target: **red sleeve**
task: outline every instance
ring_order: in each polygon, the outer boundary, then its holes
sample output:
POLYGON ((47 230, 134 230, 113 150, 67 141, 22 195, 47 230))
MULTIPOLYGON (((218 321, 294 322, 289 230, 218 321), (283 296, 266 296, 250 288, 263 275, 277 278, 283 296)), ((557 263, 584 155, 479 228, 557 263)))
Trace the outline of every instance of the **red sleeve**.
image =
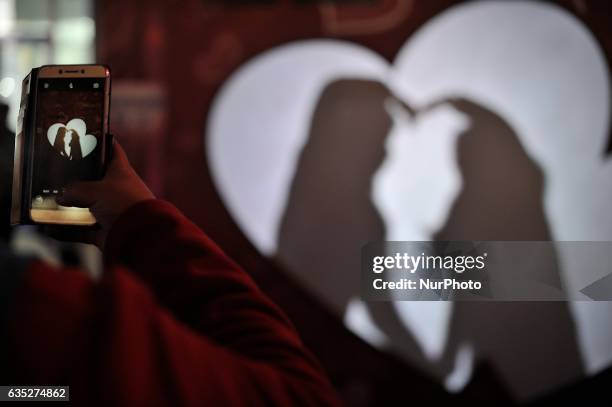
POLYGON ((137 205, 122 215, 108 236, 105 257, 107 271, 99 283, 94 283, 77 270, 56 270, 40 263, 33 264, 25 274, 9 323, 10 363, 14 384, 71 384, 71 400, 85 404, 110 405, 338 405, 338 400, 318 364, 304 348, 294 330, 280 310, 260 292, 248 276, 233 263, 196 227, 169 204, 158 201, 148 201, 137 205))

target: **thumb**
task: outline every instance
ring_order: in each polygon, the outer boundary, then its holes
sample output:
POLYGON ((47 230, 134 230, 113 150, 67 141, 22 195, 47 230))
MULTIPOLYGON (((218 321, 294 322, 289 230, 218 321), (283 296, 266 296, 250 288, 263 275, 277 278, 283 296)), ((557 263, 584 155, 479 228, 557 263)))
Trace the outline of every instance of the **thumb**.
POLYGON ((57 196, 56 200, 59 205, 66 206, 70 206, 86 208, 91 207, 98 199, 98 192, 101 188, 100 182, 79 182, 65 188, 61 194, 57 196))

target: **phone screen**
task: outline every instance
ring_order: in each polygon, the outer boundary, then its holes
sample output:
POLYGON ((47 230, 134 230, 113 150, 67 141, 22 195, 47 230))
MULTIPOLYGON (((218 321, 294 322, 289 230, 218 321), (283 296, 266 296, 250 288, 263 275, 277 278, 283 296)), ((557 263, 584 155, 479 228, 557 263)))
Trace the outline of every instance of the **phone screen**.
POLYGON ((105 78, 39 78, 37 95, 32 186, 32 209, 57 209, 55 197, 66 185, 79 180, 94 180, 99 178, 102 164, 104 124, 105 78))

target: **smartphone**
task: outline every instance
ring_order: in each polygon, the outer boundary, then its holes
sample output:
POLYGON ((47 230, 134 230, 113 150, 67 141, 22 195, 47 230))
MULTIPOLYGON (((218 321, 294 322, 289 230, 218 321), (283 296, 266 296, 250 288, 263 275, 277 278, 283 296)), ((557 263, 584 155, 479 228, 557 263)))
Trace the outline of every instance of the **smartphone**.
POLYGON ((33 134, 31 144, 31 155, 29 173, 31 178, 29 190, 30 205, 29 214, 33 223, 76 225, 93 225, 97 220, 87 208, 66 207, 58 204, 55 199, 65 186, 78 181, 100 180, 103 176, 108 154, 106 138, 109 131, 110 83, 110 69, 105 65, 49 65, 38 68, 36 79, 30 86, 35 86, 33 134))

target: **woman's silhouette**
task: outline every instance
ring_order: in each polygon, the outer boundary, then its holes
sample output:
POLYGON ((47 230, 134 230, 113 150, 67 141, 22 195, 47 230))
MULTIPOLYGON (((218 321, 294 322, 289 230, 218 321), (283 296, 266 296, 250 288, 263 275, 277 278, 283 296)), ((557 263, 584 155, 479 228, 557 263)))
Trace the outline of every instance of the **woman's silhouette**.
POLYGON ((77 161, 81 159, 82 159, 82 151, 80 143, 80 137, 77 131, 73 130, 71 130, 71 137, 69 147, 70 145, 70 155, 69 159, 72 160, 77 161))
POLYGON ((54 142, 53 147, 61 156, 68 158, 68 154, 66 151, 65 139, 67 132, 67 131, 66 127, 60 127, 57 132, 54 142))

